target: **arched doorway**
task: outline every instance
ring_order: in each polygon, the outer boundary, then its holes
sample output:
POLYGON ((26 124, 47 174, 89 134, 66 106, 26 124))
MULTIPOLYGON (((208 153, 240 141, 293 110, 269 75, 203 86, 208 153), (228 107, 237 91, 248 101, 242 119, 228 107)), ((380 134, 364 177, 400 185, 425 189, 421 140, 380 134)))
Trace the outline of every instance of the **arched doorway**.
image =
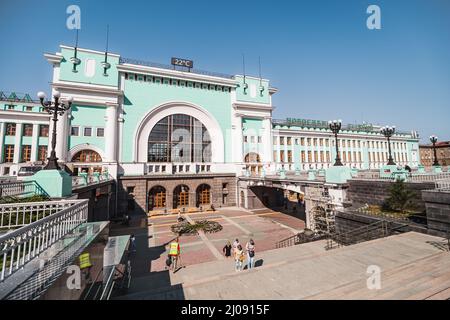
POLYGON ((166 208, 166 190, 164 187, 160 186, 155 186, 150 189, 148 196, 148 209, 149 211, 153 210, 166 208))
POLYGON ((197 187, 196 194, 197 199, 196 206, 198 207, 211 204, 211 188, 209 185, 205 184, 201 184, 201 185, 197 187))
POLYGON ((259 154, 253 152, 249 152, 245 157, 244 160, 246 164, 246 170, 249 170, 251 175, 257 175, 261 174, 262 170, 262 165, 260 164, 261 160, 259 154))
POLYGON ((72 157, 71 161, 73 164, 73 171, 74 175, 78 175, 79 173, 84 172, 90 174, 97 172, 102 172, 102 167, 94 164, 97 163, 101 163, 102 159, 99 153, 93 150, 88 149, 84 149, 79 151, 72 157))
POLYGON ((185 207, 189 206, 189 187, 185 185, 179 185, 174 189, 173 196, 173 208, 178 208, 185 207))

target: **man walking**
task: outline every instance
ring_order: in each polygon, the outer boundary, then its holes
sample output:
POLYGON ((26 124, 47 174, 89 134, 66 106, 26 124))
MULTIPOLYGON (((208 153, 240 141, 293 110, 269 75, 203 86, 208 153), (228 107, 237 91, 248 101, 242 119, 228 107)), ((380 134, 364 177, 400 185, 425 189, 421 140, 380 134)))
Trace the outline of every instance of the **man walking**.
POLYGON ((172 262, 172 264, 171 262, 173 272, 175 272, 177 268, 177 265, 181 251, 180 245, 179 242, 179 238, 178 236, 175 240, 170 243, 169 248, 169 257, 171 258, 172 262))

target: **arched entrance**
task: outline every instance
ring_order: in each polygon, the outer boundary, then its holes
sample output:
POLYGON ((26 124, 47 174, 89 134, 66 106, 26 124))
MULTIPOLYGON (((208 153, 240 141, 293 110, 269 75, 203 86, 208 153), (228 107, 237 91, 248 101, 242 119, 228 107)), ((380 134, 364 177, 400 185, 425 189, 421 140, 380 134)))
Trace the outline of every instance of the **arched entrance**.
POLYGON ((95 165, 95 163, 102 163, 102 158, 99 153, 93 150, 88 149, 84 149, 79 151, 72 157, 71 161, 73 164, 73 171, 74 175, 78 175, 79 173, 83 172, 91 174, 94 172, 102 172, 102 167, 98 165, 95 165))
POLYGON ((189 207, 189 187, 185 185, 179 185, 174 189, 173 196, 173 208, 189 207))
POLYGON ((261 161, 259 154, 253 152, 249 152, 245 157, 244 160, 246 164, 246 170, 248 170, 249 171, 251 175, 257 175, 261 174, 262 170, 262 166, 261 161))
POLYGON ((149 211, 153 210, 166 208, 166 190, 164 187, 160 186, 156 186, 152 188, 151 188, 148 195, 148 209, 149 211))
POLYGON ((205 184, 201 184, 201 185, 197 187, 196 194, 197 199, 196 206, 199 207, 205 205, 210 205, 211 203, 211 188, 209 185, 205 184))

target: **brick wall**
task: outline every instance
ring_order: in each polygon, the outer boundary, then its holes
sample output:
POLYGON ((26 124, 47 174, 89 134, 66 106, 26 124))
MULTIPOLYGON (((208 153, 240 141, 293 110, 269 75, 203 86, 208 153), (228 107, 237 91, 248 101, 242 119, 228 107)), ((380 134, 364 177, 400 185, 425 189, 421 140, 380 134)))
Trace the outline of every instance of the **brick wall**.
MULTIPOLYGON (((374 205, 382 205, 385 199, 389 197, 389 188, 393 183, 389 181, 371 180, 357 180, 353 179, 348 182, 349 186, 347 193, 347 200, 352 202, 353 206, 357 206, 365 204, 374 205)), ((425 204, 422 199, 421 190, 434 189, 434 182, 427 182, 425 183, 405 183, 407 187, 415 191, 417 195, 416 199, 413 202, 417 211, 425 211, 425 204)))

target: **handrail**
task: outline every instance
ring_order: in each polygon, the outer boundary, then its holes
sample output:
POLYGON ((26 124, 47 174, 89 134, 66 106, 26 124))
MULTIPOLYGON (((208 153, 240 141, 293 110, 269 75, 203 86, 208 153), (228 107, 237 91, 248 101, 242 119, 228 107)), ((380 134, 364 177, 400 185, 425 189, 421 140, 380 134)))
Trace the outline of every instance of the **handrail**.
POLYGON ((79 200, 64 200, 62 201, 54 201, 32 202, 20 203, 0 204, 0 230, 4 229, 8 230, 15 229, 25 226, 38 221, 48 216, 50 216, 79 202, 79 200))
POLYGON ((49 199, 49 196, 41 186, 35 181, 16 181, 12 182, 0 182, 0 198, 9 197, 18 197, 23 198, 27 196, 42 195, 49 199))
POLYGON ((0 236, 0 283, 27 264, 60 239, 69 233, 81 224, 87 221, 88 209, 88 199, 79 201, 68 208, 66 208, 54 214, 0 236))

